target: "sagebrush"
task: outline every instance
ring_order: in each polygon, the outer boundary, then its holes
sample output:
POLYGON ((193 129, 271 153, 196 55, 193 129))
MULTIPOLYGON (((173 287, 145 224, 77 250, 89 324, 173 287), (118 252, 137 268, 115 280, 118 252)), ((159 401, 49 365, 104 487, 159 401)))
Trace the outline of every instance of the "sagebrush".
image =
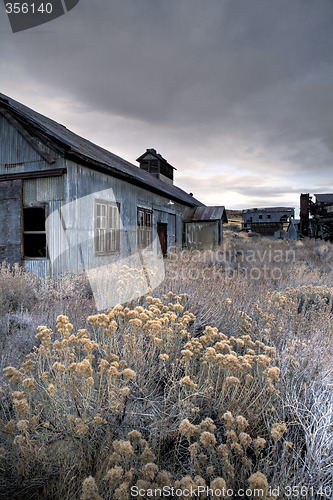
MULTIPOLYGON (((191 487, 202 498, 200 487, 207 485, 217 490, 246 488, 248 492, 260 489, 261 498, 273 498, 272 488, 280 487, 280 498, 285 498, 282 488, 303 487, 321 492, 320 499, 329 498, 332 473, 332 401, 330 389, 332 370, 332 245, 315 242, 301 243, 275 242, 230 234, 227 246, 232 256, 227 265, 211 254, 187 252, 171 257, 166 263, 166 278, 160 288, 131 304, 119 305, 103 313, 94 312, 89 293, 62 294, 31 285, 36 297, 34 304, 16 305, 9 314, 25 314, 32 320, 27 329, 38 329, 34 347, 25 359, 18 358, 4 369, 1 402, 1 498, 130 499, 133 486, 147 491, 170 486, 184 490, 191 487), (254 262, 245 262, 241 249, 258 248, 262 252, 266 248, 295 251, 296 260, 280 263, 280 280, 249 279, 244 267, 254 268, 254 262), (45 305, 34 310, 42 289, 45 305), (41 326, 37 312, 47 321, 41 326)), ((278 264, 266 258, 259 261, 270 269, 278 264)), ((16 279, 29 283, 29 277, 16 271, 16 279)), ((2 290, 6 290, 6 279, 0 280, 2 290)), ((7 267, 7 279, 14 279, 7 267)))

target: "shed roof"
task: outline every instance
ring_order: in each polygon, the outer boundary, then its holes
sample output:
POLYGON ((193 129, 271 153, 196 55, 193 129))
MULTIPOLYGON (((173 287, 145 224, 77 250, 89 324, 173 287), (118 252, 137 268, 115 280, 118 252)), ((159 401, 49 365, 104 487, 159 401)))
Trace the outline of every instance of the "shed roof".
POLYGON ((221 220, 226 223, 228 222, 226 211, 224 206, 201 206, 192 209, 188 216, 186 217, 185 222, 211 221, 221 220))
POLYGON ((333 193, 328 193, 324 194, 314 194, 315 198, 316 196, 316 201, 320 203, 333 203, 333 193))
POLYGON ((190 206, 204 206, 201 202, 197 200, 192 196, 176 186, 167 184, 135 165, 80 136, 70 131, 66 127, 43 115, 0 93, 0 112, 7 112, 21 125, 32 138, 36 138, 67 158, 96 170, 121 178, 126 181, 190 206))

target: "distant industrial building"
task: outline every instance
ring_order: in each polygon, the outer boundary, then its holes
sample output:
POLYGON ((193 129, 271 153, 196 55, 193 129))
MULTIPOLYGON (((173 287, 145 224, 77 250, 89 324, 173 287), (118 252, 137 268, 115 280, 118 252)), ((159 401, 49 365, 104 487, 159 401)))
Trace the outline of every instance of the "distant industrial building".
POLYGON ((273 239, 297 239, 297 228, 294 219, 295 213, 294 208, 286 207, 270 207, 266 208, 256 208, 246 209, 242 211, 243 220, 242 229, 247 232, 253 232, 265 237, 273 239))
POLYGON ((300 231, 301 235, 313 238, 318 238, 333 241, 333 193, 318 194, 314 194, 315 201, 312 201, 312 196, 308 193, 306 194, 301 194, 300 201, 300 231))

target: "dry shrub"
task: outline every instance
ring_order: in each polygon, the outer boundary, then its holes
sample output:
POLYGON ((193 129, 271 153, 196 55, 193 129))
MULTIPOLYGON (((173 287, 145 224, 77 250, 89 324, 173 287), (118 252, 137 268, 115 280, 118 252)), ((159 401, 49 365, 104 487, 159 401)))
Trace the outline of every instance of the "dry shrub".
POLYGON ((174 254, 166 263, 166 278, 155 294, 126 307, 118 306, 104 314, 90 314, 88 327, 80 329, 63 314, 52 327, 52 316, 60 307, 77 314, 69 295, 63 300, 60 293, 49 313, 51 321, 38 332, 39 345, 23 364, 7 369, 1 408, 2 446, 0 465, 3 497, 22 498, 131 498, 130 487, 149 488, 168 486, 197 489, 202 485, 233 488, 262 488, 262 498, 270 498, 269 486, 282 489, 287 486, 321 491, 321 500, 330 499, 332 468, 332 410, 330 385, 332 378, 332 245, 309 241, 299 242, 274 242, 260 238, 247 238, 241 232, 235 237, 227 235, 231 258, 223 263, 213 254, 189 252, 174 254), (277 265, 281 271, 280 279, 251 279, 250 269, 265 266, 270 273, 277 265), (268 250, 295 250, 295 260, 274 262, 269 255, 268 250), (244 252, 252 249, 257 255, 257 260, 248 262, 244 258, 244 252))
POLYGON ((200 336, 196 336, 196 317, 185 307, 189 297, 170 292, 161 299, 148 296, 145 305, 132 308, 117 306, 106 314, 89 316, 90 329, 75 331, 65 315, 57 317, 57 330, 53 332, 45 326, 39 326, 37 337, 40 343, 18 370, 8 366, 3 373, 7 381, 7 411, 2 414, 3 428, 13 421, 6 443, 4 454, 16 476, 12 488, 34 491, 36 482, 54 492, 61 487, 61 498, 73 498, 73 486, 79 490, 84 478, 92 475, 98 483, 100 494, 110 498, 120 498, 121 492, 141 480, 153 484, 158 471, 167 471, 172 486, 193 472, 207 484, 221 476, 231 488, 243 485, 259 467, 263 470, 264 457, 268 456, 288 429, 284 425, 282 435, 273 437, 271 432, 277 416, 279 369, 274 365, 275 349, 247 334, 229 338, 216 328, 207 326, 200 336), (115 476, 124 479, 123 483, 116 483, 115 476))
POLYGON ((169 271, 164 285, 166 290, 172 285, 174 291, 186 290, 189 296, 189 306, 196 315, 198 325, 213 323, 229 337, 249 333, 252 337, 276 347, 276 363, 281 371, 279 386, 281 401, 277 408, 283 418, 290 422, 289 437, 294 447, 287 450, 284 458, 274 468, 273 484, 282 484, 285 479, 291 486, 303 485, 322 492, 324 498, 329 498, 330 478, 333 472, 332 462, 333 436, 331 431, 332 419, 332 407, 331 400, 333 345, 332 341, 333 327, 332 302, 333 284, 332 264, 333 260, 333 244, 325 244, 325 257, 318 258, 318 250, 323 243, 310 240, 302 242, 276 242, 262 238, 255 243, 241 234, 232 239, 233 251, 228 244, 221 249, 230 253, 226 263, 215 253, 204 252, 198 256, 195 252, 177 255, 169 263, 169 271), (291 260, 284 259, 276 264, 273 259, 265 259, 265 250, 282 251, 284 256, 292 248, 296 256, 291 260), (256 266, 262 269, 266 263, 268 270, 268 278, 251 279, 246 267, 256 266), (245 262, 238 250, 257 252, 255 261, 245 262), (269 279, 269 272, 276 267, 281 268, 280 280, 269 279), (242 259, 239 266, 236 261, 242 259))
POLYGON ((17 265, 12 267, 4 262, 0 266, 0 312, 3 313, 25 310, 31 310, 38 297, 37 289, 39 280, 29 272, 17 265))
MULTIPOLYGON (((5 366, 10 365, 18 367, 25 357, 32 349, 35 343, 36 327, 41 324, 48 324, 51 328, 55 328, 57 316, 61 313, 67 314, 71 313, 72 321, 77 329, 85 326, 87 316, 94 310, 94 303, 89 283, 85 275, 65 275, 53 280, 43 279, 16 265, 11 267, 4 262, 0 268, 0 368, 2 373, 5 366)), ((2 377, 0 372, 0 382, 2 377)))

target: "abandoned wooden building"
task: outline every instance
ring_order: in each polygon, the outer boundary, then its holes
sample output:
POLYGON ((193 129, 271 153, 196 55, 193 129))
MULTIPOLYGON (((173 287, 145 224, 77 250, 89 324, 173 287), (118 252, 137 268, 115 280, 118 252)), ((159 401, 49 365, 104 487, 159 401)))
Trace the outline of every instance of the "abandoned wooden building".
POLYGON ((184 233, 188 248, 202 249, 216 247, 222 243, 223 235, 223 224, 228 222, 225 208, 222 206, 211 206, 207 207, 203 206, 199 206, 192 209, 191 210, 184 220, 185 224, 185 229, 184 233))
POLYGON ((294 208, 286 207, 270 207, 268 208, 258 208, 246 209, 242 211, 243 220, 242 229, 247 232, 251 231, 266 237, 273 239, 297 239, 297 231, 294 222, 294 217, 295 213, 294 208))
POLYGON ((149 149, 138 158, 139 167, 75 134, 63 126, 0 93, 0 261, 6 261, 11 264, 17 263, 41 276, 52 276, 68 272, 81 272, 87 265, 91 268, 131 254, 143 248, 155 253, 160 250, 165 256, 172 246, 188 246, 195 247, 212 246, 222 243, 223 233, 223 224, 226 220, 224 207, 206 207, 191 195, 174 185, 174 167, 153 149, 149 149))
POLYGON ((300 197, 300 233, 305 236, 333 241, 333 193, 315 194, 314 193, 315 201, 312 201, 312 196, 308 193, 303 193, 300 197))

